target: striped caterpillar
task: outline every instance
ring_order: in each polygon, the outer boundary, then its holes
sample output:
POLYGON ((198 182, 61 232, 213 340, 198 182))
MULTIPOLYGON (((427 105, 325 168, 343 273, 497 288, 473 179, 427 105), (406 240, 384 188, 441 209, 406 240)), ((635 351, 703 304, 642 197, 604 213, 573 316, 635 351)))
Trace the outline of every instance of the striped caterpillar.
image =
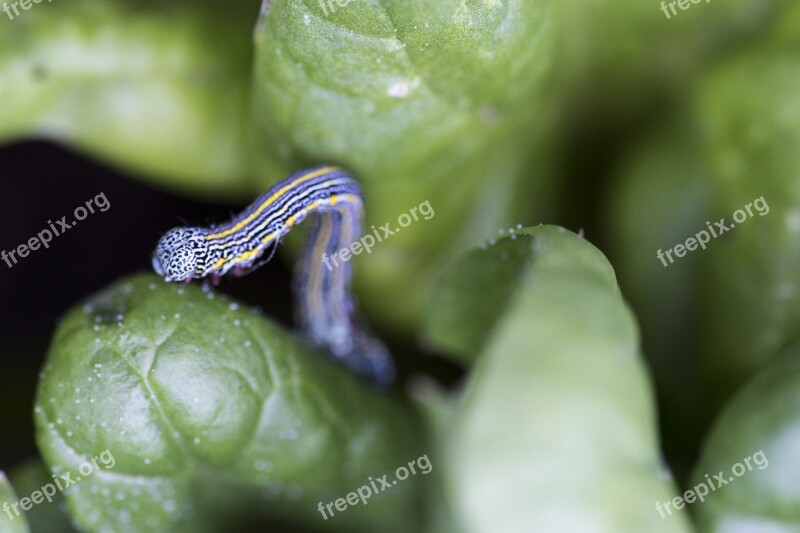
POLYGON ((323 268, 322 258, 348 246, 360 236, 363 213, 363 203, 359 186, 353 177, 337 167, 320 166, 296 173, 276 185, 226 224, 210 227, 181 227, 170 230, 161 238, 152 259, 153 270, 167 281, 188 281, 209 277, 215 285, 225 273, 240 276, 251 272, 270 259, 281 238, 310 215, 314 215, 307 245, 296 267, 294 287, 297 303, 297 315, 302 329, 312 342, 329 350, 336 359, 341 361, 357 373, 369 377, 378 384, 385 385, 393 381, 395 372, 391 357, 382 342, 377 339, 355 318, 353 301, 350 293, 351 269, 348 263, 333 269, 323 268), (269 256, 261 259, 271 249, 269 256))

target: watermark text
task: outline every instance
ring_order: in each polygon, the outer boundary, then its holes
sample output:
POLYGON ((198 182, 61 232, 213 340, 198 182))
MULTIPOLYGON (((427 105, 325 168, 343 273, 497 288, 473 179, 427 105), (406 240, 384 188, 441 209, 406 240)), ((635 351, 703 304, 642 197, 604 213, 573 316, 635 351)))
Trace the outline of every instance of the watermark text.
POLYGON ((337 499, 325 505, 321 502, 318 503, 318 509, 324 519, 327 520, 335 515, 334 506, 337 511, 342 512, 346 510, 349 506, 354 506, 359 504, 359 502, 366 506, 369 498, 395 486, 400 481, 406 480, 409 476, 416 475, 418 471, 425 475, 431 472, 433 467, 426 454, 410 462, 406 465, 396 468, 394 480, 388 480, 389 474, 381 476, 376 480, 371 477, 368 480, 368 484, 363 485, 355 491, 348 493, 346 497, 337 499))
POLYGON ((678 510, 682 509, 686 504, 690 504, 697 500, 704 502, 707 495, 712 492, 723 486, 733 482, 737 478, 752 470, 754 463, 760 471, 764 469, 770 464, 762 449, 751 456, 744 458, 742 463, 736 463, 731 468, 731 476, 725 477, 725 471, 720 471, 712 477, 707 474, 705 476, 705 481, 699 483, 691 489, 687 490, 684 494, 666 502, 656 501, 654 510, 658 511, 662 519, 672 515, 672 511, 671 506, 678 510))
POLYGON ((736 224, 740 224, 754 216, 754 210, 761 216, 768 214, 770 210, 769 206, 763 196, 752 202, 750 202, 741 209, 737 209, 733 214, 733 222, 726 224, 724 216, 712 225, 710 221, 705 222, 709 231, 702 230, 682 243, 664 251, 660 249, 657 252, 657 257, 665 268, 675 261, 672 256, 673 252, 676 258, 682 258, 689 252, 696 250, 698 246, 704 250, 712 238, 716 238, 732 230, 736 224))
POLYGON ((401 229, 409 226, 412 222, 420 220, 420 214, 424 220, 429 220, 436 215, 428 200, 411 209, 408 213, 404 213, 399 216, 397 220, 399 227, 391 228, 391 223, 388 222, 377 229, 375 225, 371 225, 372 233, 366 233, 348 247, 342 248, 331 256, 322 255, 322 260, 329 272, 340 265, 340 261, 344 263, 350 260, 353 256, 358 255, 364 251, 368 254, 371 253, 373 247, 387 238, 401 231, 401 229))
POLYGON ((98 455, 80 465, 78 469, 79 475, 73 478, 71 470, 61 474, 52 474, 54 483, 48 483, 31 493, 30 497, 24 497, 15 503, 3 502, 2 509, 12 521, 21 515, 20 508, 24 511, 29 511, 34 505, 39 504, 46 500, 50 504, 56 494, 76 484, 100 470, 99 462, 107 471, 116 465, 115 459, 109 450, 105 450, 98 455))
POLYGON ((28 241, 8 251, 4 250, 0 250, 0 258, 11 268, 18 263, 18 258, 26 258, 30 252, 37 250, 41 246, 48 248, 53 238, 62 234, 76 225, 78 221, 84 220, 90 214, 95 213, 95 207, 101 212, 107 211, 110 207, 110 203, 103 192, 85 202, 85 206, 79 206, 74 210, 73 215, 76 220, 68 222, 66 216, 62 217, 54 222, 48 219, 49 229, 44 229, 38 233, 36 237, 31 237, 28 241))

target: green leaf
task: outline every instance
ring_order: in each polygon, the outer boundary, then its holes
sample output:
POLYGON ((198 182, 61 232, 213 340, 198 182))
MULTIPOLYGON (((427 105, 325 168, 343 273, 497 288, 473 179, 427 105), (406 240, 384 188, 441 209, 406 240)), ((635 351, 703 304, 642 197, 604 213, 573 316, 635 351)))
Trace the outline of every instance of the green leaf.
POLYGON ((416 528, 419 480, 413 477, 325 522, 316 507, 340 498, 422 454, 414 413, 403 402, 364 384, 329 359, 257 314, 196 286, 178 287, 148 275, 124 280, 93 297, 67 315, 55 335, 38 392, 36 409, 37 441, 47 464, 57 472, 78 475, 79 469, 99 456, 100 466, 64 492, 75 523, 87 530, 205 531, 257 513, 290 521, 356 532, 390 522, 402 532, 416 528))
POLYGON ((21 494, 31 494, 35 491, 42 491, 42 488, 49 484, 52 486, 46 490, 48 494, 55 492, 51 497, 52 501, 45 501, 33 507, 24 514, 33 532, 61 533, 77 533, 78 530, 73 527, 68 516, 64 499, 61 492, 57 490, 51 475, 40 460, 35 460, 26 463, 16 468, 9 474, 13 484, 21 494))
POLYGON ((40 4, 4 25, 0 41, 0 142, 35 137, 61 142, 147 177, 150 181, 195 194, 232 195, 262 190, 263 180, 252 181, 249 86, 252 51, 251 32, 259 10, 252 2, 236 1, 222 9, 214 2, 188 3, 178 0, 132 2, 75 0, 40 4))
POLYGON ((427 337, 437 348, 448 351, 456 358, 469 363, 480 353, 492 329, 507 308, 520 282, 535 256, 531 246, 519 246, 515 241, 518 237, 525 241, 531 238, 527 230, 519 232, 511 230, 508 237, 496 243, 492 240, 482 246, 486 253, 467 254, 443 276, 432 293, 426 311, 424 326, 427 337))
POLYGON ((800 531, 800 494, 796 480, 800 478, 800 459, 797 451, 800 446, 800 343, 794 341, 784 352, 755 377, 733 398, 715 424, 704 446, 701 457, 695 469, 693 485, 699 493, 705 490, 697 485, 705 482, 707 495, 704 502, 697 501, 692 505, 701 531, 800 531), (719 472, 727 483, 723 486, 716 477, 719 472), (708 486, 707 474, 714 488, 708 486))
MULTIPOLYGON (((703 256, 708 274, 704 297, 708 303, 704 313, 707 318, 703 364, 716 406, 732 394, 747 378, 770 361, 795 334, 800 323, 800 276, 800 189, 796 186, 800 172, 800 116, 797 105, 797 95, 800 91, 798 40, 795 33, 795 46, 771 46, 750 50, 719 68, 700 89, 695 106, 703 125, 707 146, 717 177, 713 182, 714 212, 708 216, 712 223, 722 217, 735 227, 713 242, 703 256), (732 219, 740 209, 739 221, 732 219)), ((795 9, 793 21, 800 28, 800 9, 795 9)))
MULTIPOLYGON (((498 258, 495 248, 529 258, 518 276, 515 292, 503 309, 485 343, 447 435, 446 476, 450 498, 464 531, 472 533, 547 531, 557 529, 576 531, 688 531, 688 518, 683 515, 664 521, 654 509, 655 502, 672 499, 674 487, 660 457, 652 391, 639 351, 637 326, 617 287, 613 269, 601 252, 577 235, 554 226, 541 226, 508 236, 486 249, 474 249, 457 264, 450 276, 465 278, 461 268, 474 272, 494 268, 498 258)), ((466 312, 464 320, 474 319, 474 313, 466 312)))
POLYGON ((261 21, 257 34, 255 101, 266 165, 275 181, 292 170, 322 160, 345 165, 361 179, 367 202, 367 225, 398 227, 397 218, 427 200, 436 212, 436 218, 411 224, 375 247, 371 254, 360 258, 356 283, 362 304, 390 327, 401 328, 417 323, 432 283, 448 260, 469 243, 511 223, 519 210, 513 208, 529 198, 517 194, 524 180, 538 183, 538 176, 526 177, 523 170, 546 103, 541 96, 553 62, 552 0, 514 0, 498 2, 450 0, 356 1, 330 9, 317 0, 275 0, 261 21))
POLYGON ((7 479, 4 473, 0 470, 0 504, 3 508, 0 512, 0 530, 4 533, 29 533, 30 529, 24 515, 21 510, 18 517, 15 510, 12 506, 18 502, 17 496, 7 479))

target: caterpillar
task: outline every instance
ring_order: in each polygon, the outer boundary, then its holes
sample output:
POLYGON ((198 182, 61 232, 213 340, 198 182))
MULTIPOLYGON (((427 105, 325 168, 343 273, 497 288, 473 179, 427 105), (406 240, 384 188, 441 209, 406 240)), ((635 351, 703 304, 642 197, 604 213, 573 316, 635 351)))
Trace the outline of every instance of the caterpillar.
POLYGON ((294 227, 313 214, 308 242, 295 268, 294 290, 296 301, 296 313, 300 327, 313 344, 323 347, 356 373, 367 377, 379 385, 387 385, 393 381, 395 374, 392 358, 383 343, 356 319, 350 285, 352 274, 349 262, 332 269, 324 268, 322 258, 348 246, 360 236, 363 216, 363 201, 358 182, 342 169, 331 166, 319 166, 295 173, 266 192, 240 213, 224 224, 208 227, 179 227, 171 229, 160 239, 152 258, 153 270, 168 282, 208 278, 216 285, 225 274, 241 276, 251 272, 270 260, 280 240, 294 227), (269 249, 271 254, 262 259, 269 249))

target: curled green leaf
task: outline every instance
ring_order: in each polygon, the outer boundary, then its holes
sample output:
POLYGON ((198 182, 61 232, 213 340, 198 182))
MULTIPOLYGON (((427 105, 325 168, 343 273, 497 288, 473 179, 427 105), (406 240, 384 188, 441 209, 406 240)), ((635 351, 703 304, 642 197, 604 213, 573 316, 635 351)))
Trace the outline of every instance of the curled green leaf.
POLYGON ((459 360, 470 362, 480 353, 492 330, 506 310, 518 288, 520 277, 524 275, 535 255, 531 246, 518 246, 516 238, 529 239, 528 233, 511 231, 510 238, 501 238, 499 242, 491 241, 491 246, 484 244, 483 253, 467 254, 443 276, 432 293, 426 309, 425 322, 425 332, 429 341, 439 348, 446 351, 459 360))
MULTIPOLYGON (((504 253, 528 258, 516 277, 516 288, 506 304, 497 309, 498 317, 487 337, 447 434, 446 476, 450 501, 464 531, 472 533, 546 531, 560 529, 574 531, 689 531, 688 516, 677 516, 664 521, 655 510, 656 502, 672 499, 674 486, 660 456, 651 386, 639 352, 637 328, 633 316, 619 293, 613 269, 601 252, 582 238, 559 227, 543 226, 514 232, 488 248, 471 250, 453 269, 450 279, 466 279, 467 273, 496 268, 504 253)), ((477 315, 467 310, 459 332, 470 325, 477 315)), ((484 290, 491 290, 489 282, 478 278, 484 290)), ((463 302, 475 302, 468 292, 463 302)))

